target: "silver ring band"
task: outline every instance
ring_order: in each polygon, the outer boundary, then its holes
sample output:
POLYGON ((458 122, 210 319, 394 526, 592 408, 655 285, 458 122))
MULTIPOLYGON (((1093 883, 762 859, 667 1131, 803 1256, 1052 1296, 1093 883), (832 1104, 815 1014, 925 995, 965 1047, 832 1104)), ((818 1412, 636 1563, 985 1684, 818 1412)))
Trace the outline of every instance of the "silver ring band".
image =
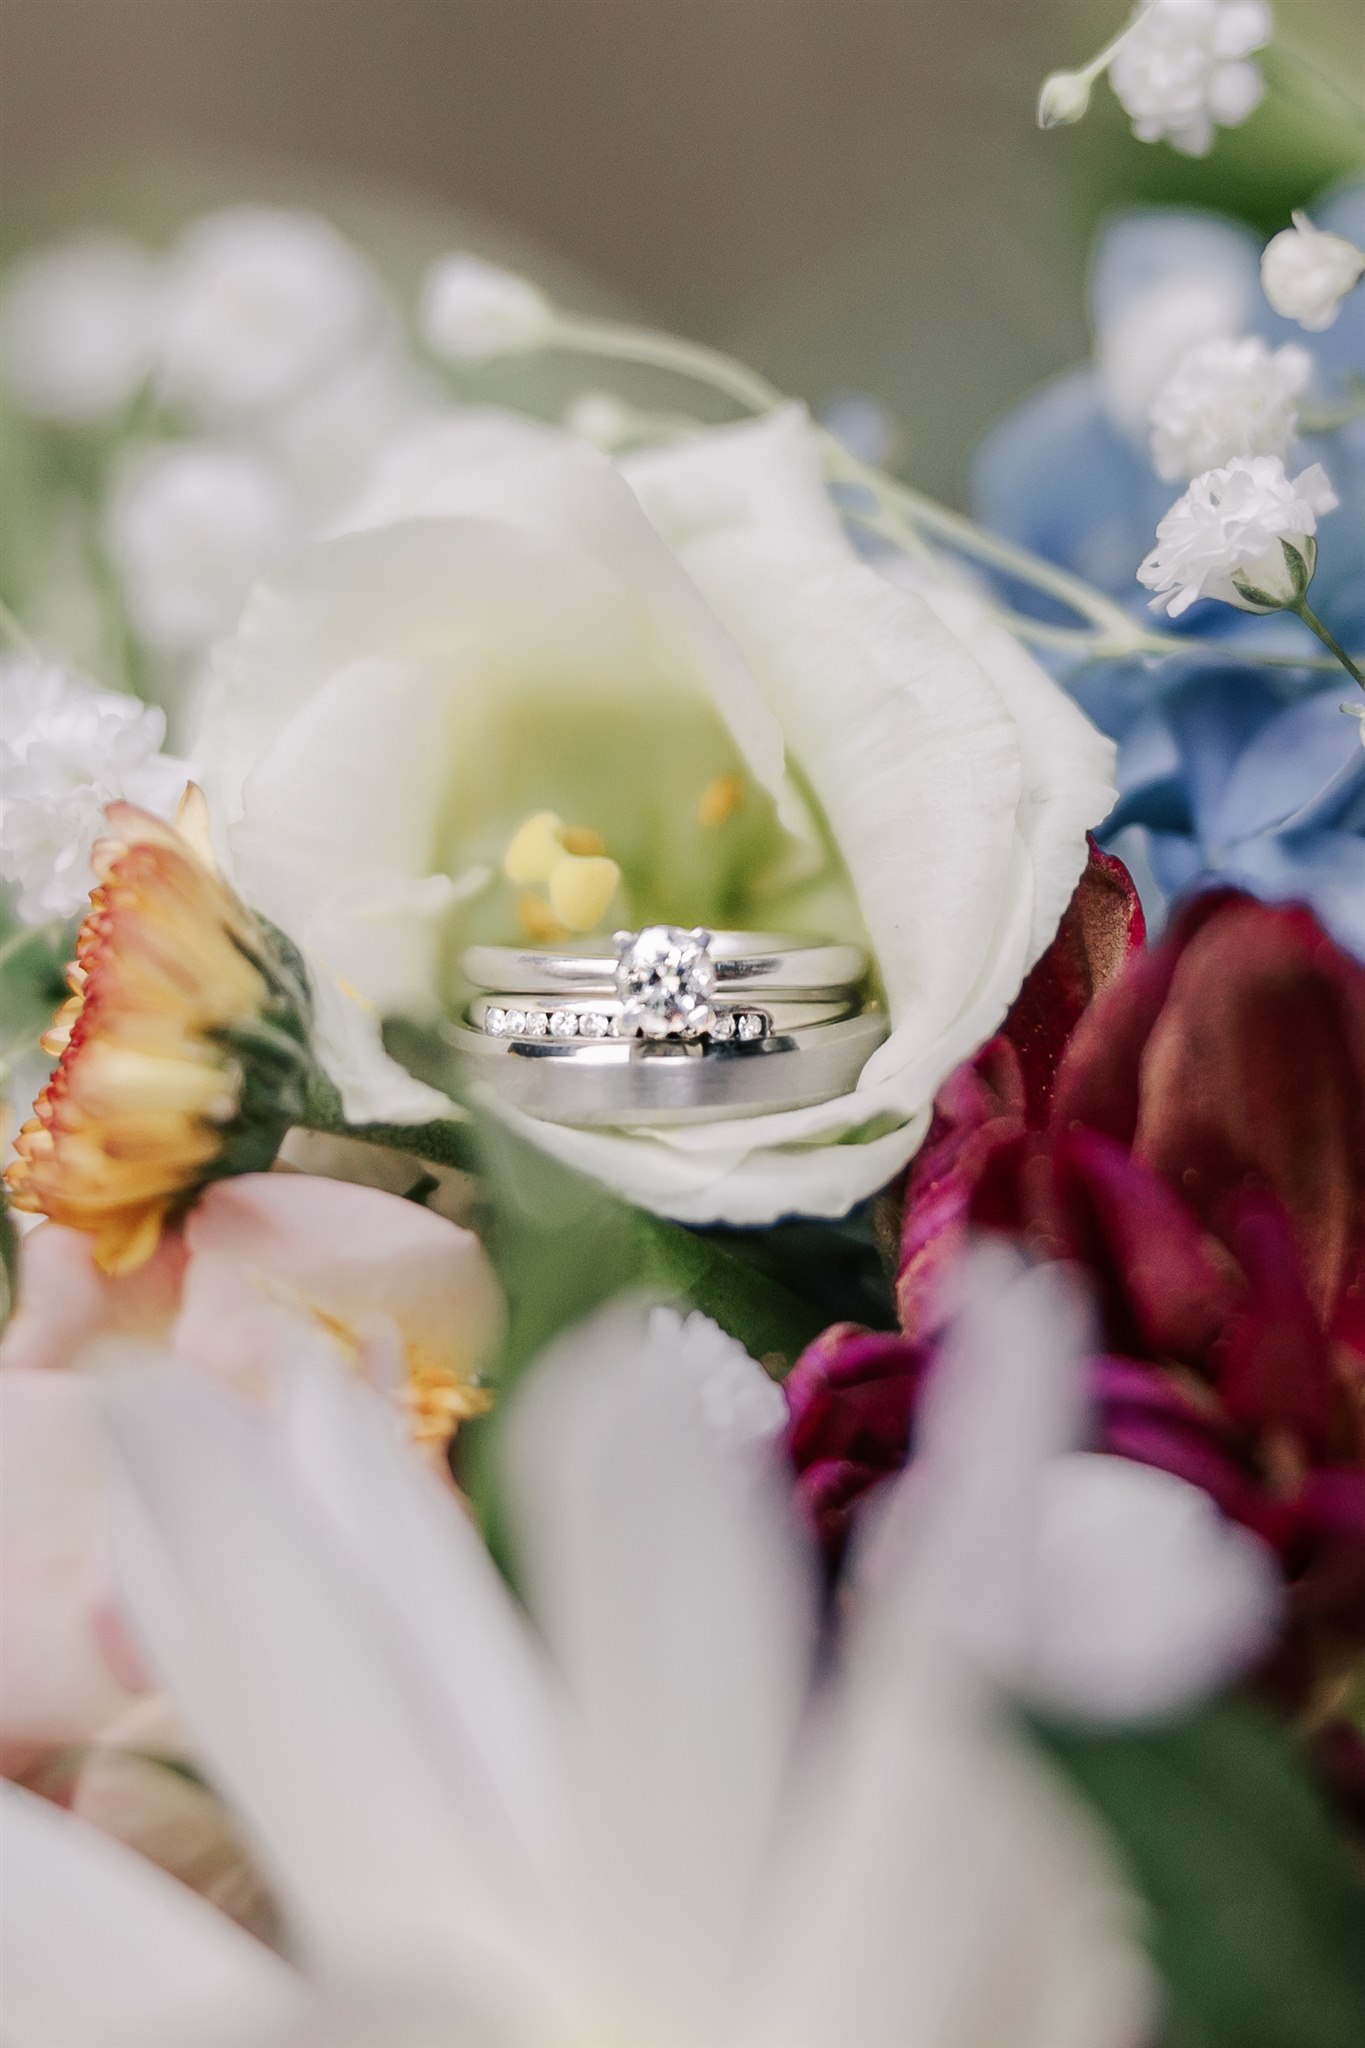
MULTIPOLYGON (((737 993, 746 989, 815 995, 848 989, 861 981, 869 963, 862 947, 844 943, 811 943, 785 934, 731 931, 706 934, 705 948, 715 984, 737 993)), ((483 945, 469 946, 462 958, 463 975, 473 988, 507 994, 552 994, 561 990, 593 994, 609 992, 615 985, 624 944, 643 934, 619 934, 613 948, 573 952, 483 945)))
POLYGON ((816 1105, 848 1092, 888 1030, 885 1013, 870 1008, 838 1020, 771 1031, 759 1042, 653 1041, 605 1037, 596 1040, 502 1037, 465 1023, 449 1027, 456 1046, 512 1106, 546 1121, 579 1125, 677 1125, 721 1120, 816 1105))
MULTIPOLYGON (((543 1000, 498 992, 475 997, 468 1006, 467 1021, 491 1037, 590 1041, 636 1036, 623 1022, 624 1005, 614 995, 597 998, 587 994, 543 1000)), ((839 1021, 859 1007, 851 994, 809 1000, 773 999, 761 1007, 735 1002, 712 1003, 704 1036, 715 1044, 735 1039, 746 1044, 802 1027, 839 1021)))

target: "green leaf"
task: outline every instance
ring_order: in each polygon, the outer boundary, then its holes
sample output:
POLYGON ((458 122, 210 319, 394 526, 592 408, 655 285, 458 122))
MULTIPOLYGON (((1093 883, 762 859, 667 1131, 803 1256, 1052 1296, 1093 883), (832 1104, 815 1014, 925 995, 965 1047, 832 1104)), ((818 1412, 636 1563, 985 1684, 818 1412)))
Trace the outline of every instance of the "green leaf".
POLYGON ((1365 2041, 1365 1897, 1302 1766, 1284 1735, 1260 1713, 1242 1704, 1222 1704, 1178 1723, 1123 1734, 1050 1728, 1041 1731, 1046 1747, 1102 1817, 1150 1913, 1150 1953, 1167 1986, 1177 2039, 1191 2048, 1360 2048, 1365 2041))
POLYGON ((496 1377, 500 1398, 488 1416, 463 1426, 456 1443, 460 1474, 495 1553, 506 1566, 507 1551, 498 1511, 496 1446, 507 1395, 530 1362, 561 1333, 620 1295, 633 1293, 705 1312, 779 1377, 828 1321, 822 1310, 719 1242, 634 1208, 535 1149, 491 1118, 476 1125, 488 1213, 484 1233, 507 1294, 510 1325, 496 1377))
POLYGON ((0 1335, 4 1331, 13 1313, 17 1292, 18 1239, 4 1188, 0 1184, 0 1335))

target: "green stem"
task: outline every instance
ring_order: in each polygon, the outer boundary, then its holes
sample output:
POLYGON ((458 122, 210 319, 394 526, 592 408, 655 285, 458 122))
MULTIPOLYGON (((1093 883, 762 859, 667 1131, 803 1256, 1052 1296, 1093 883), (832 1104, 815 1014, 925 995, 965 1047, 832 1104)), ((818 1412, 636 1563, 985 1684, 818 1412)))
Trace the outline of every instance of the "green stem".
POLYGON ((1338 642, 1308 603, 1306 596, 1301 596, 1288 608, 1302 620, 1359 685, 1365 691, 1365 672, 1338 642))
MULTIPOLYGON (((1181 637, 1142 629, 1118 602, 1066 570, 982 528, 924 494, 858 461, 829 434, 819 436, 831 480, 863 485, 877 500, 876 513, 856 511, 849 516, 934 566, 936 557, 924 538, 927 532, 969 558, 992 566, 1057 600, 1089 625, 1086 629, 1057 627, 999 608, 1009 629, 1032 643, 1068 649, 1095 660, 1143 655, 1165 659, 1191 659, 1192 643, 1181 637)), ((569 352, 640 365, 701 383, 754 415, 770 413, 792 401, 768 380, 719 350, 646 329, 557 314, 548 345, 569 352)), ((1200 643, 1200 660, 1255 661, 1260 665, 1296 669, 1332 670, 1334 662, 1325 658, 1200 643)), ((1360 672, 1334 642, 1325 642, 1357 678, 1360 672)))
POLYGON ((50 944, 64 928, 64 921, 57 920, 45 924, 23 928, 11 934, 0 946, 0 972, 5 969, 31 946, 39 942, 50 944))
POLYGON ((36 655, 38 650, 31 637, 8 605, 0 600, 0 631, 19 652, 29 655, 36 655))
POLYGON ((636 363, 708 385, 750 412, 765 413, 788 403, 783 393, 760 376, 722 352, 647 329, 557 315, 548 346, 567 352, 636 363))

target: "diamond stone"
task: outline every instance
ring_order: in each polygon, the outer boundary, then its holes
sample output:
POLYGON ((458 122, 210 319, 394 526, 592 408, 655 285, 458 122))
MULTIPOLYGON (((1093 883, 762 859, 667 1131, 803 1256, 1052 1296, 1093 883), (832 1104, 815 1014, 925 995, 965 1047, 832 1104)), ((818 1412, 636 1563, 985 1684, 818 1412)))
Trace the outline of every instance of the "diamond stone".
POLYGON ((516 1037, 525 1035, 527 1023, 527 1015, 525 1011, 518 1009, 509 1009, 506 1013, 505 1027, 507 1035, 516 1037))
POLYGON ((752 1042, 760 1039, 765 1035, 767 1019, 760 1013, 754 1012, 746 1012, 739 1015, 737 1021, 738 1035, 741 1041, 752 1042))
POLYGON ((508 1018, 506 1009, 495 1005, 486 1008, 483 1014, 483 1028, 486 1034, 497 1036, 506 1035, 508 1030, 508 1018))
POLYGON ((717 1042, 724 1042, 734 1038, 736 1029, 736 1020, 735 1013, 731 1011, 713 1013, 710 1029, 710 1037, 717 1042))
POLYGON ((578 1026, 578 1019, 575 1012, 565 1009, 557 1009, 550 1014, 549 1023, 550 1036, 561 1039, 569 1039, 577 1036, 578 1026))
POLYGON ((531 1010, 526 1013, 524 1030, 526 1037, 539 1038, 547 1035, 549 1021, 547 1013, 542 1010, 531 1010))
POLYGON ((709 950, 711 933, 701 928, 690 930, 661 925, 617 936, 616 989, 622 1005, 621 1035, 638 1034, 651 1039, 698 1037, 707 1031, 713 1019, 710 1000, 717 976, 709 950))
POLYGON ((587 1012, 580 1015, 578 1028, 580 1038, 600 1039, 609 1036, 611 1020, 607 1014, 599 1012, 587 1012))

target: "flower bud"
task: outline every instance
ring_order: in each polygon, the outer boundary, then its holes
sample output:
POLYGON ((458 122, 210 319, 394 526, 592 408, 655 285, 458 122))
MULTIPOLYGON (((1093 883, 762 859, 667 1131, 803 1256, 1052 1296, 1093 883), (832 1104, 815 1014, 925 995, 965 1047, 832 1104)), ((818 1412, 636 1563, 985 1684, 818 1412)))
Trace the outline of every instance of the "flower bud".
POLYGON ((1230 579, 1232 591, 1227 600, 1242 609, 1257 613, 1271 612, 1293 606, 1304 596, 1315 570, 1317 549, 1315 539, 1304 534, 1283 538, 1263 556, 1233 574, 1230 579))
POLYGON ((1335 322, 1343 299, 1365 276, 1365 252, 1343 237, 1321 230, 1302 212, 1294 212, 1294 226, 1276 235, 1264 249, 1261 266, 1262 287, 1271 307, 1283 317, 1292 319, 1311 331, 1323 331, 1335 322))
POLYGON ((1091 96, 1091 81, 1084 72, 1060 71, 1048 76, 1041 89, 1037 109, 1038 126, 1045 130, 1076 123, 1083 119, 1088 109, 1091 96))
POLYGON ((469 254, 455 253, 439 259, 428 272, 422 290, 419 323, 424 339, 435 354, 448 361, 475 364, 536 351, 548 337, 552 319, 549 303, 538 289, 526 279, 469 254))

